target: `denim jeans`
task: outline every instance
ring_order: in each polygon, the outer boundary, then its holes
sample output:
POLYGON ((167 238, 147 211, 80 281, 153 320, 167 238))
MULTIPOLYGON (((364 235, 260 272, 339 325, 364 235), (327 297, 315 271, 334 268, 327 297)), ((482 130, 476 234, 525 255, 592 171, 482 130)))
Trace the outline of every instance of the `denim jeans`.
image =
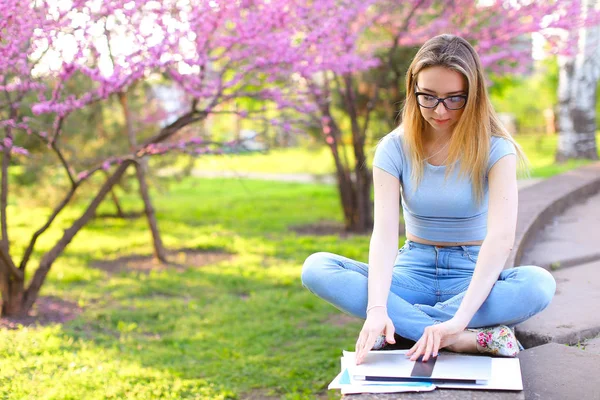
MULTIPOLYGON (((455 315, 471 280, 481 246, 462 246, 440 247, 408 241, 398 252, 393 269, 392 280, 387 305, 388 314, 400 336, 416 341, 421 337, 425 327, 449 320, 455 315)), ((468 328, 479 328, 504 324, 512 327, 540 312, 550 303, 556 288, 555 280, 547 270, 534 266, 522 266, 502 271, 487 298, 468 324, 468 328)), ((302 284, 313 293, 345 312, 360 318, 366 319, 368 270, 367 264, 330 253, 320 252, 307 257, 302 270, 302 284)))

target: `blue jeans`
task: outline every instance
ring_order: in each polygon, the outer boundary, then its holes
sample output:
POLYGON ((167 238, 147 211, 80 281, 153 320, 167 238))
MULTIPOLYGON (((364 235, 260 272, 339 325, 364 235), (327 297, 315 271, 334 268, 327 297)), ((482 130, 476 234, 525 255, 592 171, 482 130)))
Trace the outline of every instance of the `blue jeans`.
MULTIPOLYGON (((480 246, 463 246, 439 247, 407 241, 399 251, 393 269, 391 286, 387 304, 388 314, 400 336, 416 341, 421 337, 425 327, 449 320, 455 315, 472 278, 480 246)), ((468 324, 468 328, 479 328, 503 324, 513 326, 542 311, 550 302, 556 290, 555 280, 547 270, 534 266, 522 266, 502 271, 487 298, 468 324)), ((366 319, 368 265, 335 254, 320 252, 307 257, 302 270, 302 284, 313 293, 343 311, 362 319, 366 319)))

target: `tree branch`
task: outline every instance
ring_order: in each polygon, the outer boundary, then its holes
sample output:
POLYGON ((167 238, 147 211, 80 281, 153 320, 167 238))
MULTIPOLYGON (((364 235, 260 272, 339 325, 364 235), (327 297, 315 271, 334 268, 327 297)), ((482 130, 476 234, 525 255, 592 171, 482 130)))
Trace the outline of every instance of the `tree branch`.
POLYGON ((40 289, 53 263, 80 230, 94 215, 97 208, 114 185, 119 181, 129 165, 135 162, 131 160, 125 160, 117 169, 109 179, 108 178, 98 193, 78 220, 77 220, 66 230, 60 240, 43 256, 38 269, 36 270, 29 286, 25 292, 23 302, 23 308, 25 311, 29 310, 37 298, 40 289))
POLYGON ((32 253, 38 238, 43 233, 47 230, 58 215, 66 206, 69 202, 75 193, 76 189, 79 187, 80 183, 75 183, 69 192, 57 207, 54 208, 53 212, 50 216, 45 224, 33 234, 28 246, 25 251, 22 259, 19 266, 19 270, 24 271, 32 253))

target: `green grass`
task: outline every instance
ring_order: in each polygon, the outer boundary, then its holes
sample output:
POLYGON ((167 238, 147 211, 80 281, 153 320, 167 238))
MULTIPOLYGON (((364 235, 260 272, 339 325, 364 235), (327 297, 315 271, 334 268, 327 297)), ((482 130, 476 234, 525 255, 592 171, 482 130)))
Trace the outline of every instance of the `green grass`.
MULTIPOLYGON (((0 331, 0 398, 64 399, 243 398, 250 394, 296 399, 338 395, 326 392, 327 383, 337 374, 341 349, 351 349, 361 325, 359 321, 341 325, 326 322, 340 312, 303 289, 299 279, 302 261, 314 251, 330 251, 365 261, 368 253, 368 236, 298 236, 289 227, 321 221, 343 221, 335 186, 298 184, 234 179, 187 179, 171 182, 153 197, 165 245, 170 249, 183 248, 231 253, 231 257, 202 267, 177 270, 158 270, 148 273, 128 271, 110 274, 92 266, 96 260, 113 260, 130 254, 151 254, 151 239, 144 220, 96 219, 81 231, 53 266, 41 295, 54 296, 79 304, 84 312, 76 319, 65 324, 0 331)), ((252 155, 232 157, 240 170, 262 172, 296 172, 325 173, 330 155, 325 150, 311 151, 296 150, 275 151, 266 156, 252 155)), ((11 200, 8 210, 12 253, 18 257, 35 229, 42 225, 50 210, 11 200)), ((551 138, 518 137, 532 162, 534 176, 547 176, 581 164, 575 163, 557 167, 551 164, 556 141, 551 138)), ((32 267, 82 211, 81 204, 70 210, 39 240, 32 267)), ((127 212, 142 209, 136 195, 121 195, 127 212)), ((199 166, 226 162, 228 157, 200 159, 199 166)), ((113 212, 111 203, 102 205, 100 213, 113 212)))
MULTIPOLYGON (((326 392, 326 386, 337 372, 341 350, 352 348, 361 322, 339 325, 326 323, 327 319, 339 312, 304 289, 299 280, 302 261, 315 251, 332 251, 365 261, 368 253, 368 236, 297 236, 288 227, 325 220, 341 222, 341 212, 335 187, 324 185, 306 185, 230 179, 203 180, 185 179, 154 198, 164 242, 170 248, 188 248, 229 252, 232 257, 214 264, 182 271, 158 270, 147 274, 133 271, 110 274, 91 266, 95 260, 113 259, 126 255, 151 253, 150 238, 144 219, 125 221, 110 219, 96 220, 80 232, 52 268, 41 294, 79 303, 84 312, 76 319, 63 325, 0 331, 0 398, 70 399, 243 398, 254 390, 264 395, 293 399, 310 398, 326 392)), ((35 228, 41 225, 48 210, 37 208, 20 209, 15 203, 8 208, 13 253, 20 252, 35 228)), ((55 228, 42 237, 36 258, 53 244, 62 231, 83 209, 78 208, 61 219, 55 228)), ((135 196, 125 196, 125 209, 139 209, 141 205, 135 196)), ((106 203, 99 212, 112 212, 112 204, 106 203)))
MULTIPOLYGON (((299 148, 279 149, 273 150, 266 154, 257 153, 238 155, 208 156, 198 159, 195 163, 195 167, 202 171, 227 171, 261 173, 280 173, 284 174, 305 173, 316 175, 332 174, 335 170, 333 159, 328 148, 324 147, 312 148, 314 149, 299 148)), ((533 135, 517 135, 516 139, 525 151, 531 164, 531 177, 546 178, 578 167, 587 164, 587 161, 572 161, 562 164, 554 164, 554 158, 557 146, 557 136, 533 135)), ((365 148, 370 166, 375 144, 368 144, 365 148)), ((348 158, 353 163, 353 153, 350 146, 346 146, 348 158)), ((600 134, 596 142, 600 144, 600 134)), ((600 145, 598 148, 600 157, 600 145)))
MULTIPOLYGON (((590 161, 582 160, 570 160, 565 163, 558 164, 554 162, 555 155, 557 147, 557 136, 535 135, 520 135, 515 137, 517 141, 523 148, 530 162, 531 168, 531 177, 547 178, 587 164, 590 161)), ((595 138, 598 145, 598 154, 600 158, 600 134, 595 138)))
MULTIPOLYGON (((238 155, 231 155, 207 156, 198 159, 195 163, 195 167, 203 171, 236 171, 262 173, 308 173, 318 175, 331 174, 336 170, 330 150, 326 146, 321 146, 316 148, 308 148, 300 147, 276 149, 272 150, 265 154, 259 153, 250 153, 238 155)), ((350 146, 346 146, 349 160, 353 163, 354 157, 350 146)))

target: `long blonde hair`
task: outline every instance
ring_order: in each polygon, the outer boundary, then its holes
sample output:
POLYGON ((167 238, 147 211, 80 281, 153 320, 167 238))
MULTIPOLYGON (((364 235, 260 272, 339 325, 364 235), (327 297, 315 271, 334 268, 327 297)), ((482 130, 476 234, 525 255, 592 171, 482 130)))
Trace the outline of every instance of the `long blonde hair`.
POLYGON ((481 62, 474 48, 463 38, 448 34, 442 34, 427 41, 420 49, 410 65, 406 75, 407 96, 402 113, 402 122, 406 146, 412 169, 412 177, 418 186, 423 175, 425 160, 423 137, 426 123, 421 115, 414 91, 416 85, 418 73, 427 67, 440 66, 461 73, 468 81, 468 97, 464 112, 454 128, 449 147, 449 153, 447 161, 446 178, 452 171, 460 158, 460 176, 471 178, 473 193, 478 202, 482 201, 484 194, 484 183, 489 155, 491 136, 497 136, 510 141, 515 147, 519 161, 523 171, 527 171, 527 159, 521 148, 502 124, 493 108, 486 89, 481 62))

